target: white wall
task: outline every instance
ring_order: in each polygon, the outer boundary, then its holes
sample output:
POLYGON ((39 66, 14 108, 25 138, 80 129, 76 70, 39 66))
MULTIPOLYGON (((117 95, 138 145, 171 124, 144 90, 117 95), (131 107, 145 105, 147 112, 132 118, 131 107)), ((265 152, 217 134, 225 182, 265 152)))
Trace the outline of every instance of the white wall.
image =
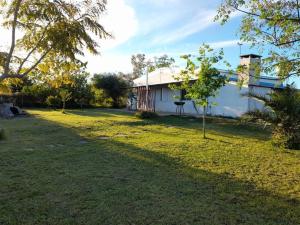
MULTIPOLYGON (((248 93, 248 87, 239 87, 233 83, 229 83, 220 89, 219 93, 216 98, 209 99, 209 101, 217 104, 216 106, 212 106, 208 108, 208 113, 212 115, 224 116, 233 117, 239 117, 250 110, 263 108, 263 104, 256 100, 248 99, 248 97, 242 95, 248 93)), ((176 113, 176 105, 173 103, 180 100, 175 98, 175 96, 180 96, 180 91, 174 91, 167 87, 161 87, 157 86, 155 89, 155 108, 156 112, 176 113), (160 95, 162 91, 162 96, 160 95)), ((186 99, 184 107, 184 112, 187 114, 192 114, 196 116, 197 112, 192 101, 186 99)), ((264 94, 269 92, 269 88, 254 87, 256 93, 260 93, 264 94)), ((199 114, 203 113, 201 107, 197 107, 199 114)))

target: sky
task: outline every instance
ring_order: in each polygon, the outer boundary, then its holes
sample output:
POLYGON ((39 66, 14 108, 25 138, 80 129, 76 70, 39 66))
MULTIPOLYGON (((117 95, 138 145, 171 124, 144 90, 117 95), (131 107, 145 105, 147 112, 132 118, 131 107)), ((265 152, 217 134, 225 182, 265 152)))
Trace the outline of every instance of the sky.
MULTIPOLYGON (((178 58, 184 54, 196 54, 199 48, 202 43, 208 43, 215 48, 224 48, 226 55, 233 65, 237 65, 239 61, 239 51, 237 31, 239 24, 238 15, 229 23, 222 27, 219 23, 213 21, 217 9, 220 4, 221 0, 208 0, 210 1, 199 0, 108 0, 107 10, 107 14, 103 19, 102 23, 106 29, 114 36, 114 39, 100 42, 101 48, 101 56, 94 56, 88 55, 89 69, 92 73, 101 72, 130 72, 132 68, 130 60, 132 54, 143 53, 149 58, 166 54, 176 59, 176 63, 181 66, 183 62, 178 58)), ((245 48, 243 53, 250 53, 245 48)))
MULTIPOLYGON (((83 60, 88 62, 88 70, 91 74, 107 72, 128 72, 132 71, 131 56, 138 53, 144 53, 149 58, 166 54, 174 58, 178 67, 184 67, 184 62, 179 57, 184 54, 196 54, 200 46, 205 43, 216 49, 223 48, 226 60, 228 60, 234 69, 239 63, 240 48, 237 43, 239 42, 238 30, 241 22, 241 15, 235 14, 228 23, 222 26, 219 22, 214 22, 214 18, 217 10, 222 0, 108 0, 107 10, 100 20, 100 23, 104 25, 105 29, 113 35, 113 38, 108 40, 99 40, 100 49, 100 55, 92 55, 87 52, 83 60)), ((242 47, 242 54, 246 54, 251 53, 258 54, 257 49, 251 49, 245 43, 242 47)), ((9 38, 9 32, 0 29, 1 35, 1 39, 0 48, 9 38)))
MULTIPOLYGON (((228 23, 223 25, 213 20, 222 1, 220 0, 108 0, 107 12, 102 22, 104 26, 114 37, 114 39, 100 42, 101 46, 101 56, 87 56, 88 68, 91 73, 112 72, 128 72, 132 71, 131 58, 131 54, 144 53, 149 58, 166 54, 176 59, 176 65, 183 67, 185 62, 180 59, 180 55, 189 54, 196 54, 200 46, 205 42, 215 49, 224 48, 225 58, 235 69, 238 66, 240 53, 239 38, 238 32, 242 17, 241 14, 234 14, 228 23)), ((256 49, 250 48, 250 46, 244 43, 241 48, 241 54, 262 54, 256 49)), ((300 88, 300 79, 296 79, 296 84, 300 88)))

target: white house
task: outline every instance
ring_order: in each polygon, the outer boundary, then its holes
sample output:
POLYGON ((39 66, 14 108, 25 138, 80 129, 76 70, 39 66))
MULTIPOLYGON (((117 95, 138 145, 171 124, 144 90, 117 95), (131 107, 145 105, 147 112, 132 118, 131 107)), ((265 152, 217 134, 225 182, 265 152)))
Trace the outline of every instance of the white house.
MULTIPOLYGON (((260 78, 255 77, 254 72, 249 65, 260 63, 261 59, 261 56, 250 54, 248 55, 242 55, 240 58, 240 63, 248 68, 247 73, 241 74, 235 73, 230 75, 229 82, 219 90, 217 97, 209 99, 209 102, 218 104, 213 106, 211 104, 208 108, 208 114, 217 116, 234 117, 239 117, 245 113, 251 111, 263 109, 263 104, 257 100, 247 97, 247 93, 256 93, 262 95, 269 93, 275 88, 282 88, 283 86, 279 79, 270 77, 260 76, 260 78), (237 84, 240 79, 244 79, 244 83, 242 87, 237 84)), ((173 78, 181 71, 177 69, 164 68, 166 69, 157 70, 149 74, 148 77, 144 76, 134 80, 133 88, 136 95, 136 102, 130 106, 134 109, 141 110, 151 110, 157 112, 161 112, 173 114, 178 113, 180 108, 187 114, 197 115, 202 113, 201 107, 195 105, 194 101, 184 99, 184 90, 180 91, 175 91, 169 88, 169 84, 178 82, 173 78), (178 106, 178 104, 185 104, 182 106, 178 106), (148 82, 148 90, 146 88, 148 82), (178 98, 180 95, 180 101, 178 98)), ((229 75, 229 71, 220 70, 221 75, 229 75)))

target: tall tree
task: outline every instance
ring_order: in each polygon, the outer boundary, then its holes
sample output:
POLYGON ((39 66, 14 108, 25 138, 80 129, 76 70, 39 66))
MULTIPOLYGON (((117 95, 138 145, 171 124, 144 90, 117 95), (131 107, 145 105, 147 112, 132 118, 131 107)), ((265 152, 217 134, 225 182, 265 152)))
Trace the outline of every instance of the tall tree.
POLYGON ((218 90, 225 85, 227 80, 226 76, 220 74, 219 70, 214 67, 216 64, 224 62, 228 67, 229 65, 224 59, 223 49, 218 52, 214 52, 209 46, 204 44, 199 50, 199 56, 195 59, 190 56, 192 55, 187 55, 180 57, 186 60, 186 68, 177 76, 175 78, 180 84, 175 84, 169 86, 175 90, 186 90, 186 97, 194 100, 196 104, 203 108, 203 137, 206 138, 206 113, 208 105, 214 103, 209 101, 209 97, 214 97, 218 94, 218 90))
POLYGON ((140 77, 144 74, 144 72, 148 65, 145 54, 135 54, 137 55, 132 55, 131 60, 131 61, 133 68, 133 77, 134 79, 140 77))
POLYGON ((152 72, 156 70, 157 69, 162 68, 166 68, 172 66, 175 62, 174 58, 170 57, 167 55, 163 55, 159 57, 154 57, 154 61, 149 67, 149 72, 152 72))
POLYGON ((51 58, 59 56, 64 59, 75 60, 78 55, 83 55, 84 48, 95 54, 98 53, 96 40, 92 37, 92 33, 99 38, 106 38, 111 36, 106 32, 103 26, 98 22, 101 14, 105 11, 106 0, 87 0, 81 1, 53 0, 0 0, 0 11, 4 20, 2 26, 11 30, 11 43, 8 49, 0 52, 0 81, 7 78, 21 78, 27 75, 37 68, 38 65, 47 57, 51 58))
POLYGON ((241 40, 250 43, 254 46, 258 47, 262 50, 268 50, 268 57, 263 60, 262 70, 267 73, 277 75, 283 79, 296 75, 299 76, 300 72, 300 1, 298 0, 224 0, 218 11, 216 18, 218 20, 223 24, 227 22, 233 13, 240 13, 244 16, 240 28, 241 40))

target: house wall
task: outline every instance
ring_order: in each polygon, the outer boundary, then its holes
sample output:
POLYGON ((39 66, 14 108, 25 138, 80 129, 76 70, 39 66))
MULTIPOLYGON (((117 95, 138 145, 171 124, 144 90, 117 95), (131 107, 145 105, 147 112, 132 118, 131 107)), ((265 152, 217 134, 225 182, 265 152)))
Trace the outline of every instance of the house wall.
MULTIPOLYGON (((234 117, 239 117, 250 110, 261 109, 263 108, 263 103, 253 99, 250 99, 245 95, 249 90, 247 86, 239 88, 236 84, 232 83, 228 83, 227 85, 221 88, 217 97, 208 100, 212 103, 216 103, 216 106, 209 106, 207 110, 208 114, 219 116, 234 117)), ((155 93, 155 112, 176 113, 176 108, 175 101, 179 101, 180 91, 176 91, 172 90, 166 86, 157 86, 152 88, 155 93)), ((192 115, 202 114, 202 108, 198 106, 196 111, 193 101, 189 100, 184 100, 185 103, 184 108, 184 112, 187 114, 194 114, 192 115)), ((268 88, 253 87, 252 91, 256 93, 266 94, 271 90, 268 88)))

